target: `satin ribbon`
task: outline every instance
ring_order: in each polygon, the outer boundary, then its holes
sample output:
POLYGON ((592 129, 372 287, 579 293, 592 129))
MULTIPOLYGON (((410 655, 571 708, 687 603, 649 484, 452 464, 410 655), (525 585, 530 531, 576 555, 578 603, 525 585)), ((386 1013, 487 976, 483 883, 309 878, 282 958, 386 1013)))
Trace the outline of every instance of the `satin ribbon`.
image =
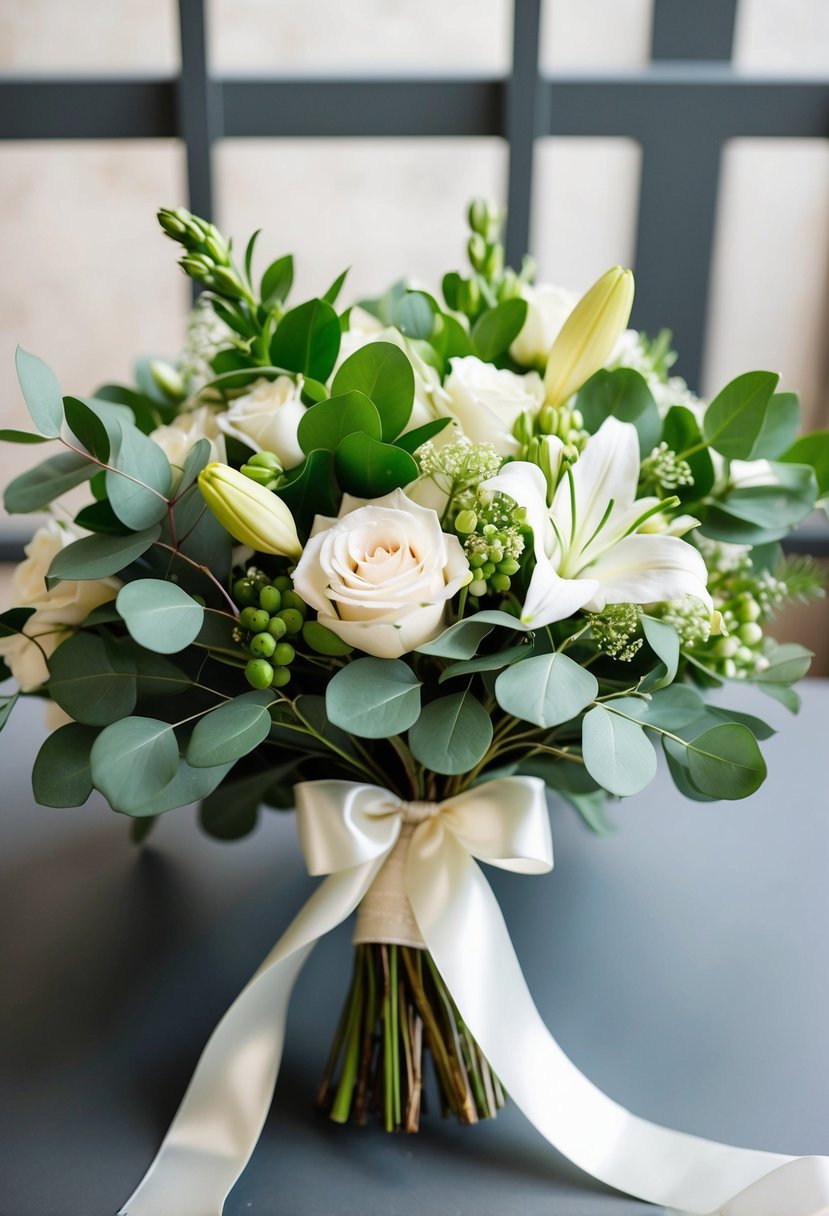
POLYGON ((181 1105, 150 1169, 118 1216, 221 1216, 225 1198, 252 1155, 269 1109, 281 1059, 288 1003, 294 982, 315 943, 354 912, 398 839, 404 821, 414 825, 405 864, 405 889, 420 932, 467 1025, 516 1105, 556 1149, 596 1179, 631 1195, 694 1216, 829 1216, 829 1157, 794 1158, 728 1146, 667 1129, 637 1117, 603 1094, 570 1062, 544 1024, 528 990, 497 902, 475 858, 516 873, 539 874, 552 868, 552 845, 543 783, 534 777, 496 779, 438 804, 406 803, 379 787, 341 781, 306 782, 296 786, 298 830, 309 872, 326 877, 218 1025, 203 1053, 181 1105))

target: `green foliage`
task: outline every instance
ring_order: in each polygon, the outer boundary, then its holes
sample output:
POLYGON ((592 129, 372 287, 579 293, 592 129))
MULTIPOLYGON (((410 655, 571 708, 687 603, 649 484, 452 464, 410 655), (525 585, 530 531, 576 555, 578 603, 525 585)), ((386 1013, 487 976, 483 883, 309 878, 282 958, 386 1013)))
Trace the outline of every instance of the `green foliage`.
POLYGON ((673 452, 682 454, 690 468, 693 479, 693 486, 678 486, 675 492, 683 500, 700 499, 706 496, 714 486, 715 476, 713 464, 710 453, 703 439, 693 412, 688 407, 676 405, 670 408, 665 416, 661 438, 673 452))
POLYGON ((4 495, 4 507, 9 514, 28 513, 44 509, 54 500, 73 488, 90 479, 96 472, 96 466, 84 456, 69 452, 62 452, 46 460, 12 480, 6 488, 4 495))
POLYGON ((117 517, 131 529, 140 530, 151 527, 167 514, 168 506, 167 497, 171 491, 172 475, 169 463, 162 449, 134 426, 120 425, 114 442, 111 460, 115 468, 106 473, 106 490, 109 501, 117 517))
POLYGON ((48 690, 53 699, 71 718, 85 725, 105 726, 129 715, 135 706, 137 697, 136 665, 133 659, 104 637, 87 633, 79 633, 62 643, 50 658, 48 690))
POLYGON ((421 644, 417 649, 419 653, 457 660, 466 660, 474 657, 481 643, 497 625, 516 631, 523 631, 523 627, 517 619, 504 612, 496 610, 484 610, 453 624, 432 641, 421 644))
POLYGON ((335 516, 339 508, 341 492, 335 473, 334 454, 323 448, 311 453, 286 482, 279 486, 276 491, 290 509, 300 535, 307 537, 316 514, 335 516))
POLYGON ((190 645, 198 636, 203 624, 204 608, 176 584, 157 579, 142 579, 127 584, 119 591, 116 601, 118 611, 124 620, 131 637, 140 645, 161 654, 175 653, 190 645))
POLYGON ((366 657, 352 661, 333 676, 326 688, 325 703, 327 715, 331 722, 352 734, 365 738, 385 738, 408 730, 416 721, 420 713, 420 683, 408 665, 402 661, 366 657))
POLYGON ((704 731, 686 744, 682 744, 673 739, 665 737, 663 743, 667 755, 683 772, 692 788, 707 798, 733 800, 747 797, 759 788, 766 776, 766 766, 754 736, 748 727, 740 723, 725 723, 704 731))
POLYGON ((380 416, 376 407, 364 393, 359 391, 347 391, 314 405, 307 409, 300 421, 297 434, 298 441, 306 455, 316 450, 336 451, 342 439, 349 435, 362 433, 376 440, 382 439, 382 428, 380 416))
POLYGON ((248 754, 266 739, 270 731, 271 721, 268 707, 273 701, 272 694, 265 692, 250 692, 227 701, 199 720, 194 729, 186 753, 187 763, 194 767, 207 768, 235 761, 248 754))
POLYGON ((774 394, 780 376, 772 372, 756 371, 743 374, 731 381, 713 400, 706 411, 703 423, 703 434, 706 442, 722 455, 730 459, 754 460, 764 457, 772 459, 782 454, 793 438, 799 415, 799 404, 793 394, 774 394))
POLYGON ((472 327, 470 337, 476 353, 480 358, 488 362, 493 362, 506 352, 523 327, 527 313, 527 304, 525 300, 516 297, 505 301, 482 313, 472 327))
POLYGON ((595 676, 564 654, 554 652, 524 660, 509 667, 498 676, 495 685, 495 694, 499 705, 509 714, 543 728, 549 728, 563 723, 575 717, 597 697, 599 689, 595 676))
POLYGON ((340 343, 340 323, 336 313, 331 305, 320 299, 312 299, 285 314, 279 323, 270 346, 270 356, 272 364, 323 382, 327 380, 335 365, 340 343))
POLYGON ((170 725, 151 718, 138 716, 124 718, 106 727, 95 740, 90 755, 91 774, 94 785, 104 794, 113 809, 126 813, 134 813, 137 808, 160 792, 172 780, 178 768, 179 754, 175 733, 170 725))
POLYGON ((784 462, 799 465, 809 465, 814 470, 818 491, 818 496, 823 499, 829 492, 829 429, 809 433, 796 440, 780 459, 784 462))
POLYGON ((355 392, 363 394, 373 403, 380 418, 382 433, 367 432, 374 438, 390 441, 396 438, 408 423, 411 414, 415 389, 414 374, 410 360, 402 350, 390 343, 377 341, 368 343, 346 359, 337 372, 332 384, 332 396, 355 392))
POLYGON ((262 277, 260 291, 262 305, 267 308, 271 308, 275 305, 280 304, 288 297, 293 281, 294 268, 292 255, 286 255, 275 260, 267 268, 262 277))
POLYGON ((485 756, 492 740, 493 730, 489 715, 479 701, 468 690, 432 701, 425 708, 409 731, 408 740, 412 754, 419 763, 429 770, 443 774, 461 774, 473 769, 485 756))
POLYGON ((81 538, 58 552, 50 565, 46 581, 50 588, 65 579, 74 580, 102 579, 119 573, 144 553, 160 536, 160 529, 157 525, 144 531, 120 535, 99 534, 81 538))
POLYGON ((659 440, 662 426, 656 403, 643 377, 635 370, 628 368, 619 368, 613 371, 601 370, 595 373, 578 392, 576 403, 577 409, 581 412, 585 426, 590 433, 595 433, 606 419, 611 416, 633 424, 639 437, 640 451, 643 456, 649 454, 659 440))
POLYGON ((627 797, 637 793, 647 786, 656 774, 657 764, 655 751, 641 726, 603 705, 597 705, 586 714, 583 721, 582 750, 585 766, 596 782, 609 792, 621 797, 627 797))
POLYGON ((35 426, 42 436, 52 438, 59 436, 64 418, 62 398, 59 383, 54 373, 43 360, 27 352, 18 346, 15 357, 18 380, 29 413, 35 426))
POLYGON ((661 662, 662 670, 643 681, 643 688, 650 689, 662 688, 672 683, 676 676, 680 654, 680 641, 676 630, 665 622, 643 614, 642 627, 645 638, 650 648, 661 662))
POLYGON ((419 469, 413 457, 400 447, 377 440, 364 433, 351 433, 340 442, 336 452, 335 465, 338 479, 344 490, 357 497, 366 498, 380 497, 413 481, 419 475, 419 469))
POLYGON ((776 462, 770 466, 777 479, 775 484, 738 487, 728 491, 711 505, 703 507, 699 512, 702 533, 713 539, 739 544, 762 545, 782 538, 811 512, 817 498, 818 490, 814 472, 810 466, 776 462))
POLYGON ((81 806, 85 803, 93 788, 90 760, 90 753, 98 733, 96 729, 73 722, 63 726, 48 736, 38 752, 32 772, 32 786, 36 801, 41 805, 58 808, 81 806))

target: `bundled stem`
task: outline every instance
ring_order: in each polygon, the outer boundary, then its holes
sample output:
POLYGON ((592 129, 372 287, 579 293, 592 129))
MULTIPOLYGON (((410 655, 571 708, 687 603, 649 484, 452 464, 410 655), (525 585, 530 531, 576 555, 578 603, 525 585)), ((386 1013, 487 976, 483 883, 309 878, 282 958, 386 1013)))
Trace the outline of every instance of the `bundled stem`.
POLYGON ((357 945, 352 980, 318 1093, 317 1103, 335 1122, 365 1124, 372 1114, 381 1118, 386 1131, 418 1132, 424 1101, 424 1054, 431 1054, 443 1114, 452 1114, 464 1125, 493 1117, 506 1101, 499 1081, 463 1021, 427 950, 389 944, 357 945))

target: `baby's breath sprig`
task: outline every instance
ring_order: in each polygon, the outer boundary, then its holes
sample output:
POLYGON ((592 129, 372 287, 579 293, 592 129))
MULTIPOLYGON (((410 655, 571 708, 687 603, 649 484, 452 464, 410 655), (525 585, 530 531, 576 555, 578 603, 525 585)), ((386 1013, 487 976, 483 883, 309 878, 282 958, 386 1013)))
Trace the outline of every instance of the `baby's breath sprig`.
POLYGON ((628 662, 632 660, 643 645, 640 626, 642 610, 640 605, 631 603, 608 604, 600 613, 585 613, 590 626, 592 639, 599 653, 622 662, 628 662))
POLYGON ((663 495, 680 487, 692 486, 694 482, 692 470, 687 461, 676 454, 665 441, 661 441, 642 462, 640 475, 639 492, 643 495, 649 492, 654 492, 663 495))

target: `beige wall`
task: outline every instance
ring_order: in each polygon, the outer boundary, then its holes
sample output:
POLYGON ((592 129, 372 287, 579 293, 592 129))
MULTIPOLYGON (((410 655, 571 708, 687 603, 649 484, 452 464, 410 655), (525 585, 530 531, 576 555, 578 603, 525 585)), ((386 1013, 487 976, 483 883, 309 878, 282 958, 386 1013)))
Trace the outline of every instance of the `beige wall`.
MULTIPOLYGON (((18 341, 51 361, 68 392, 87 392, 104 379, 127 376, 134 353, 173 353, 180 339, 187 298, 172 246, 156 235, 154 208, 184 197, 183 157, 176 141, 126 143, 0 144, 0 221, 4 266, 0 282, 0 427, 26 424, 11 361, 18 341)), ((428 284, 463 255, 463 203, 474 192, 504 198, 506 157, 500 140, 434 141, 225 141, 218 148, 218 193, 222 222, 240 237, 264 224, 263 254, 293 250, 298 256, 298 290, 321 290, 349 263, 353 291, 374 290, 405 270, 428 284)), ((826 343, 829 248, 829 141, 738 141, 726 149, 709 322, 709 342, 703 388, 709 391, 740 369, 763 364, 781 371, 786 387, 800 389, 811 421, 829 420, 826 343)), ((225 71, 507 70, 512 4, 504 0, 304 0, 211 0, 211 59, 225 71)), ((632 258, 641 157, 633 141, 553 139, 539 141, 532 241, 542 276, 582 289, 608 264, 632 258)), ((175 70, 178 54, 174 0, 0 0, 0 71, 67 71, 175 70)), ((542 60, 549 70, 635 66, 647 60, 651 15, 650 0, 546 0, 542 60)), ((735 59, 740 69, 825 74, 829 67, 829 3, 825 0, 740 0, 735 59)), ((31 450, 3 447, 3 478, 31 461, 31 450)))

